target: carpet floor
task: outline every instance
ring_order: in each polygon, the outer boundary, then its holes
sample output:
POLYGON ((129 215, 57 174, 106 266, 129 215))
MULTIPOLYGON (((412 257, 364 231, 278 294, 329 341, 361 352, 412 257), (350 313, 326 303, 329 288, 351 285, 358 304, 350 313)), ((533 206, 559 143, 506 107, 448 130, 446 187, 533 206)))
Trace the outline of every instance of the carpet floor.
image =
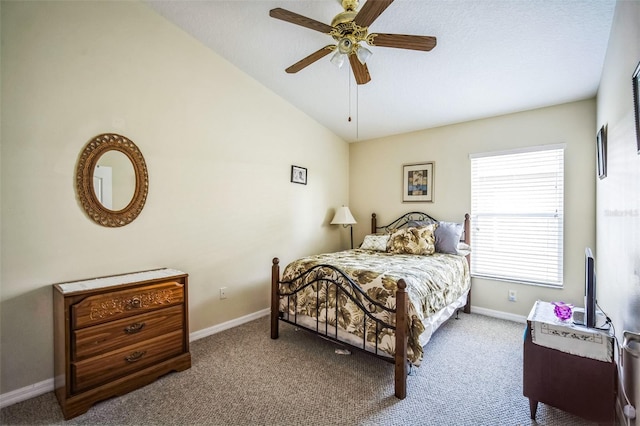
POLYGON ((280 338, 272 341, 269 336, 269 317, 264 317, 191 343, 192 368, 183 372, 168 374, 150 385, 122 396, 97 403, 88 412, 65 422, 53 392, 0 409, 0 423, 4 425, 339 425, 592 425, 580 418, 543 404, 539 404, 536 421, 530 420, 528 400, 522 394, 522 360, 524 324, 473 314, 460 314, 460 320, 451 319, 436 332, 425 349, 423 364, 408 376, 406 400, 397 400, 393 394, 394 365, 357 351, 349 355, 336 354, 337 345, 285 324, 280 325, 280 338))

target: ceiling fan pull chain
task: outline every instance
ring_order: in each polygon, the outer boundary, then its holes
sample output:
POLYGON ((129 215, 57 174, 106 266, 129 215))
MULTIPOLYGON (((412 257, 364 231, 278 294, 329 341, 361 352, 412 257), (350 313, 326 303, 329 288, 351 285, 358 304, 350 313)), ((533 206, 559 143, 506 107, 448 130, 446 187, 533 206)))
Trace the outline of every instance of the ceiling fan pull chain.
POLYGON ((358 85, 356 85, 356 140, 359 140, 359 92, 358 85))
POLYGON ((351 81, 351 77, 349 73, 347 73, 348 87, 348 114, 349 114, 348 118, 348 122, 350 122, 352 121, 351 116, 351 110, 352 112, 351 105, 351 85, 352 87, 351 81))

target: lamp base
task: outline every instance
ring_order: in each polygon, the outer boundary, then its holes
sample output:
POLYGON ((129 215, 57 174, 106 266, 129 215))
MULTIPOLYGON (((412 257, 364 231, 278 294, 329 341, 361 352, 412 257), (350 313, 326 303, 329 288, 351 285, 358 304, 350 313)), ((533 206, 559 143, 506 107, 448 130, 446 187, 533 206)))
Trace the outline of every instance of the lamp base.
POLYGON ((351 244, 351 249, 353 249, 353 228, 354 227, 350 226, 350 230, 351 244))

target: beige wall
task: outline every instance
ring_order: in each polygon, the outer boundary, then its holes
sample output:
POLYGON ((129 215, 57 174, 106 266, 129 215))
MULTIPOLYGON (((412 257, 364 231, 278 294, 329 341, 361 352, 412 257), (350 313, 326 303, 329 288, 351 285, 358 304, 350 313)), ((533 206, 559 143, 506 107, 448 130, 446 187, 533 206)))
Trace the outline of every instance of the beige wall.
MULTIPOLYGON (((408 211, 422 210, 441 220, 462 221, 465 213, 470 212, 470 165, 469 154, 548 144, 566 144, 565 159, 565 190, 564 287, 560 290, 537 286, 474 278, 472 282, 473 307, 526 316, 536 300, 563 301, 580 304, 583 296, 583 259, 585 246, 595 246, 595 174, 594 126, 596 110, 595 99, 578 102, 443 127, 358 143, 350 144, 350 203, 354 214, 360 219, 368 218, 373 210, 382 223, 387 223, 408 211), (423 161, 435 161, 434 203, 402 203, 402 165, 423 161), (517 290, 517 302, 509 302, 507 296, 510 289, 517 290)), ((356 243, 360 243, 369 229, 369 221, 360 220, 354 231, 356 243)))
MULTIPOLYGON (((608 127, 607 177, 597 182, 597 236, 596 265, 598 277, 597 286, 597 298, 602 309, 610 316, 621 340, 623 330, 640 332, 640 159, 637 148, 631 77, 640 59, 640 1, 618 1, 616 9, 604 69, 598 94, 597 123, 594 133, 603 125, 608 127)), ((640 361, 625 365, 629 393, 635 394, 635 409, 640 408, 640 361)))
POLYGON ((348 235, 329 223, 335 208, 348 202, 348 144, 164 20, 142 3, 132 2, 2 2, 1 40, 2 116, 1 183, 1 394, 53 378, 51 283, 161 267, 179 268, 190 274, 189 305, 191 333, 268 308, 271 259, 278 255, 284 262, 305 254, 336 250, 348 245, 348 235), (98 133, 117 132, 131 138, 145 155, 150 182, 147 204, 139 217, 127 227, 113 229, 100 227, 85 216, 74 192, 74 169, 83 145, 98 133), (289 183, 291 164, 309 168, 308 186, 289 183), (228 299, 219 301, 219 288, 226 285, 228 299))

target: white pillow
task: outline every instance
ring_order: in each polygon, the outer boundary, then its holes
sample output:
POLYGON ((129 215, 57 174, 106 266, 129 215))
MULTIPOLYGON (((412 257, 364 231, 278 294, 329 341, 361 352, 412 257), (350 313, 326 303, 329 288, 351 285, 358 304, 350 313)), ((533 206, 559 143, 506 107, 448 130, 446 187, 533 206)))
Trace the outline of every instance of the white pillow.
POLYGON ((463 242, 459 242, 457 248, 457 254, 459 255, 466 256, 470 254, 471 254, 471 247, 467 244, 463 242))
POLYGON ((371 234, 373 235, 366 235, 362 244, 360 248, 362 249, 386 252, 387 246, 388 241, 390 236, 389 234, 377 235, 371 234))

